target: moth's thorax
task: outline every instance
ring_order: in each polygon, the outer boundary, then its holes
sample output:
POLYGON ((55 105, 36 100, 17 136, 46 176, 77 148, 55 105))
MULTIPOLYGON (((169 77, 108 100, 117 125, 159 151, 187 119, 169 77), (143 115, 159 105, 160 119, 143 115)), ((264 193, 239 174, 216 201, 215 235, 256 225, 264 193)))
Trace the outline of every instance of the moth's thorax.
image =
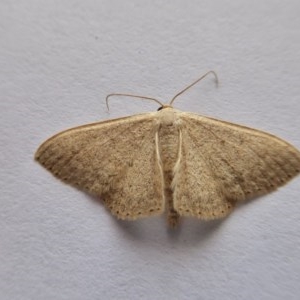
POLYGON ((172 171, 177 160, 178 156, 179 135, 178 120, 178 116, 177 111, 170 107, 171 108, 166 108, 159 111, 159 119, 160 125, 158 135, 158 141, 160 152, 162 162, 164 171, 172 171))
POLYGON ((176 110, 171 107, 167 107, 162 109, 158 112, 159 123, 160 121, 161 127, 166 126, 173 126, 177 119, 177 110, 176 110))

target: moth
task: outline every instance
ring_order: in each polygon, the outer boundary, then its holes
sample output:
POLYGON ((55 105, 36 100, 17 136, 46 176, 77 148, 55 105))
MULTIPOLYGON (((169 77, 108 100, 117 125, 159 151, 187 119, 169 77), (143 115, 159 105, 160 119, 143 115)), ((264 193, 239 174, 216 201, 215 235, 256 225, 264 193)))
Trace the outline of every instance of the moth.
POLYGON ((153 100, 162 105, 158 111, 105 121, 76 127, 59 133, 44 142, 38 149, 35 155, 37 161, 59 179, 79 189, 100 197, 110 212, 121 220, 132 220, 167 213, 170 226, 176 226, 183 215, 207 220, 226 217, 239 202, 268 193, 285 184, 300 172, 300 152, 290 144, 275 136, 261 131, 188 112, 183 112, 173 108, 172 104, 178 96, 209 74, 213 74, 217 78, 215 72, 210 71, 173 97, 169 104, 164 104, 153 98, 124 94, 112 94, 108 96, 121 95, 153 100))

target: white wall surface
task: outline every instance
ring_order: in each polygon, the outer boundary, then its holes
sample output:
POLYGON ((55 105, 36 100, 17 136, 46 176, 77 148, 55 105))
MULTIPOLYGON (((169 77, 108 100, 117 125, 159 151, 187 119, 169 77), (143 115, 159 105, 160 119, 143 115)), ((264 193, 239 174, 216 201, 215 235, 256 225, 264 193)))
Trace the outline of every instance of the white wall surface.
POLYGON ((87 195, 63 184, 32 160, 34 152, 42 141, 63 129, 100 120, 156 110, 157 104, 133 99, 111 99, 110 114, 106 112, 105 97, 110 92, 125 92, 157 97, 166 102, 177 92, 210 69, 216 70, 221 80, 217 90, 211 77, 177 99, 175 107, 265 130, 284 138, 300 149, 300 4, 299 0, 283 1, 254 1, 228 0, 203 1, 163 0, 41 1, 37 0, 17 1, 2 0, 0 4, 0 99, 1 111, 0 128, 1 158, 0 255, 0 300, 34 299, 223 299, 283 299, 300 300, 300 178, 295 179, 277 192, 241 206, 224 221, 203 222, 186 218, 178 231, 167 230, 164 216, 130 223, 116 221, 103 206, 87 195))

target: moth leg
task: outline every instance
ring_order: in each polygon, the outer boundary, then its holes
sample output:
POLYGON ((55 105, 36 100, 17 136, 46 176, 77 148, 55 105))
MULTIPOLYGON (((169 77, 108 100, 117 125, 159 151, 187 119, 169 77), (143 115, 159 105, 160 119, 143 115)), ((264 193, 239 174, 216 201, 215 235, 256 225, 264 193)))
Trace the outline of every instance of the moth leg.
POLYGON ((166 189, 165 194, 166 192, 166 199, 168 199, 168 223, 170 227, 174 228, 178 226, 180 219, 180 215, 174 207, 174 190, 176 179, 177 172, 181 161, 182 151, 182 132, 180 128, 180 126, 178 129, 179 139, 177 155, 177 160, 173 169, 172 174, 166 174, 167 182, 168 180, 168 184, 167 186, 171 188, 166 189))

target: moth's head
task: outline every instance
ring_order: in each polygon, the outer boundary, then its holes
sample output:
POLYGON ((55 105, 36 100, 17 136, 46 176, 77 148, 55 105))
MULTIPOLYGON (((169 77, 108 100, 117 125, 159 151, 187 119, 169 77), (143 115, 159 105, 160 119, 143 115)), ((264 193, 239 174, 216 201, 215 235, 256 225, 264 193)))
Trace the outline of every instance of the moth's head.
POLYGON ((164 104, 158 108, 157 111, 163 110, 164 109, 168 109, 166 108, 170 109, 171 108, 172 110, 173 106, 169 104, 164 104))

